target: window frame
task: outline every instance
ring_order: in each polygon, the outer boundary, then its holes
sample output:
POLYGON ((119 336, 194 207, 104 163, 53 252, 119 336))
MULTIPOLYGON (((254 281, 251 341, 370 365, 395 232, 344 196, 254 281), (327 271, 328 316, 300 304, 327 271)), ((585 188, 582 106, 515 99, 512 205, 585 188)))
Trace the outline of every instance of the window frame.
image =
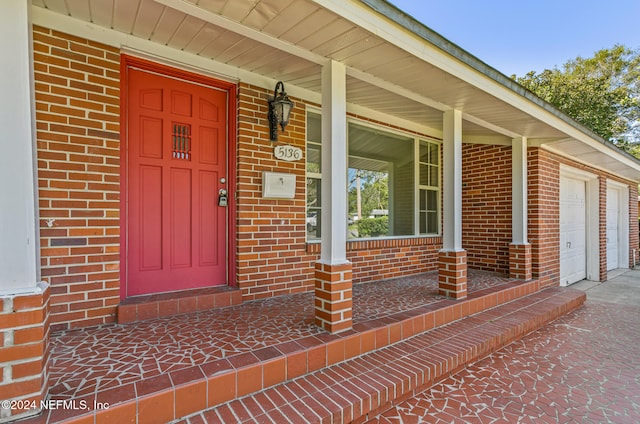
MULTIPOLYGON (((349 142, 348 132, 350 123, 398 136, 409 138, 413 139, 414 169, 414 235, 391 235, 376 237, 370 237, 348 238, 348 242, 355 242, 373 240, 398 239, 441 237, 442 233, 442 140, 408 131, 377 124, 363 119, 347 116, 347 153, 349 142), (420 184, 420 165, 424 162, 420 162, 420 147, 422 142, 436 145, 438 158, 437 169, 437 186, 420 184), (428 190, 437 193, 436 200, 437 204, 435 208, 437 213, 436 223, 437 231, 432 233, 420 233, 420 190, 428 190)), ((322 181, 322 162, 320 162, 320 173, 311 173, 307 171, 307 144, 311 143, 318 146, 322 157, 322 142, 309 141, 308 130, 308 114, 317 114, 322 120, 321 109, 307 106, 305 113, 305 203, 307 198, 307 178, 313 178, 322 181)), ((322 203, 318 207, 312 208, 318 211, 316 218, 319 222, 321 218, 322 203)), ((317 243, 321 241, 321 237, 309 239, 307 234, 307 243, 317 243)), ((310 209, 305 207, 305 218, 308 214, 310 209)), ((391 189, 388 197, 394 196, 391 189)), ((434 165, 428 162, 429 167, 434 165)), ((344 172, 349 172, 347 167, 344 172)), ((348 214, 344 219, 348 219, 348 214)))
POLYGON ((319 195, 319 205, 311 208, 307 206, 308 194, 308 180, 311 179, 318 180, 322 185, 322 142, 321 137, 318 142, 309 140, 309 134, 308 115, 311 113, 318 115, 321 122, 321 113, 318 109, 306 107, 305 116, 305 189, 305 237, 307 242, 315 242, 320 241, 321 237, 320 232, 321 225, 319 225, 321 220, 322 202, 321 204, 322 194, 319 195), (320 165, 318 173, 308 171, 308 144, 310 143, 317 146, 320 153, 320 157, 319 161, 320 165), (310 211, 315 211, 316 217, 315 231, 318 237, 309 238, 308 221, 310 211))
MULTIPOLYGON (((417 165, 416 167, 415 184, 414 183, 415 191, 416 214, 415 217, 415 231, 418 236, 441 236, 442 227, 442 210, 441 206, 442 188, 442 143, 429 140, 425 137, 418 137, 416 140, 414 153, 417 165), (420 161, 420 148, 422 142, 437 145, 437 150, 438 162, 437 166, 438 170, 436 178, 438 182, 438 186, 420 184, 420 165, 424 163, 428 166, 434 166, 430 163, 425 163, 420 161), (435 211, 437 212, 436 221, 436 233, 420 233, 420 214, 421 210, 420 197, 420 190, 432 191, 436 191, 436 204, 435 211)), ((425 226, 428 226, 428 217, 425 226)), ((426 209, 427 213, 431 209, 426 209)))

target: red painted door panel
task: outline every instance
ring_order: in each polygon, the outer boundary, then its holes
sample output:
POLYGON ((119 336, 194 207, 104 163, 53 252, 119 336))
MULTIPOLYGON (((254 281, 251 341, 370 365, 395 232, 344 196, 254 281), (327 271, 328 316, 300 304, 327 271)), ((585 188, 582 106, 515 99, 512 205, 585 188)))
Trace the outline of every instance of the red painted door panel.
POLYGON ((128 144, 127 223, 128 227, 127 296, 162 292, 227 284, 227 247, 226 208, 218 206, 218 190, 226 187, 222 179, 226 180, 227 100, 226 92, 134 69, 128 69, 128 144))

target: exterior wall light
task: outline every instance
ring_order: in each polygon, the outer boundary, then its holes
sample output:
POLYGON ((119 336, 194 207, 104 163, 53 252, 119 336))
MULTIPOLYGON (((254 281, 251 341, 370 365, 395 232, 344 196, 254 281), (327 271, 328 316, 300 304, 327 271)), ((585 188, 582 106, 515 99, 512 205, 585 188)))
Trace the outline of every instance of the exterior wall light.
POLYGON ((278 81, 275 87, 273 98, 268 101, 269 106, 268 115, 270 131, 270 141, 278 141, 278 124, 283 132, 289 122, 290 114, 294 104, 289 98, 284 90, 284 85, 282 81, 278 81), (277 91, 280 87, 280 92, 277 91))

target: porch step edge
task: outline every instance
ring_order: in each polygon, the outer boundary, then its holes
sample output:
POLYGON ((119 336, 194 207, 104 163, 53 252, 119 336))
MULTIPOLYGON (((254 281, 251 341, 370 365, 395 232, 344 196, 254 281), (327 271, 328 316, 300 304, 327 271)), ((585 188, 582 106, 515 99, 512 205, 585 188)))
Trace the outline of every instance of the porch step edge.
POLYGON ((402 342, 415 336, 477 314, 490 312, 492 308, 502 305, 516 304, 525 296, 541 293, 539 280, 507 282, 498 288, 481 290, 462 300, 442 300, 413 310, 400 312, 380 319, 355 325, 353 329, 336 335, 325 333, 267 347, 254 351, 170 372, 151 378, 100 391, 90 396, 74 399, 92 405, 110 405, 109 409, 96 409, 88 411, 48 411, 33 423, 51 423, 72 421, 92 423, 107 417, 116 421, 136 422, 160 415, 162 419, 157 422, 167 422, 250 395, 280 384, 402 342))
POLYGON ((142 296, 138 299, 134 298, 126 299, 117 306, 117 324, 126 324, 153 319, 198 312, 219 308, 238 305, 242 303, 242 290, 235 288, 224 287, 219 289, 211 289, 205 290, 199 289, 152 296, 142 296))
POLYGON ((384 412, 396 404, 407 399, 525 335, 582 306, 586 298, 585 293, 572 289, 549 288, 511 302, 435 329, 418 334, 406 340, 303 376, 206 410, 177 422, 181 423, 225 421, 230 418, 246 417, 239 422, 281 422, 285 417, 293 422, 314 423, 362 423, 384 412), (265 411, 256 416, 255 411, 265 411))

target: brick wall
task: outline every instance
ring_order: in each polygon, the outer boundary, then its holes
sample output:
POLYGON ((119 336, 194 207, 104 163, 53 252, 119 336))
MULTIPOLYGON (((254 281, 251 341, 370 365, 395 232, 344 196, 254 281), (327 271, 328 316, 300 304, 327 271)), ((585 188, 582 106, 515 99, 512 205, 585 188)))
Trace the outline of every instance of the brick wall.
POLYGON ((36 26, 33 30, 36 106, 42 276, 51 283, 51 327, 53 331, 112 322, 119 299, 119 175, 120 171, 119 114, 119 51, 110 47, 36 26))
POLYGON ((629 255, 629 266, 633 268, 636 264, 633 263, 633 249, 636 253, 635 257, 636 263, 640 263, 640 232, 638 216, 639 215, 638 206, 638 186, 634 184, 629 187, 629 218, 630 222, 629 233, 629 244, 630 248, 629 255))
POLYGON ((26 295, 5 296, 0 298, 0 400, 14 401, 11 409, 4 403, 0 409, 0 422, 38 413, 41 401, 45 400, 48 390, 49 369, 50 289, 45 283, 38 283, 38 292, 26 295))
POLYGON ((559 247, 559 220, 560 206, 559 201, 560 163, 596 175, 599 181, 598 189, 599 195, 599 278, 603 282, 607 279, 606 264, 606 194, 607 180, 611 179, 629 186, 629 234, 630 258, 634 249, 638 249, 638 222, 637 185, 630 181, 625 180, 588 166, 577 163, 539 148, 529 148, 528 152, 529 168, 529 218, 528 222, 529 230, 529 240, 532 246, 533 268, 533 276, 540 279, 543 286, 558 284, 560 268, 559 247))
MULTIPOLYGON (((51 283, 51 327, 53 331, 112 322, 119 299, 119 213, 120 173, 119 110, 120 56, 116 49, 36 26, 34 34, 42 271, 43 277, 51 283)), ((245 300, 313 290, 315 262, 319 259, 320 244, 307 244, 305 226, 305 161, 289 162, 274 159, 274 144, 268 140, 267 99, 272 91, 242 83, 238 86, 237 181, 236 275, 230 279, 242 289, 245 300), (292 200, 262 198, 262 171, 284 172, 296 176, 296 196, 292 200)), ((463 246, 468 252, 469 267, 507 273, 511 225, 511 150, 506 146, 463 145, 463 246)), ((559 198, 559 164, 565 160, 538 148, 530 148, 529 153, 529 229, 535 277, 549 284, 557 284, 559 269, 559 198)), ((442 241, 439 237, 357 241, 349 242, 347 256, 353 265, 353 282, 370 281, 436 270, 442 241)), ((280 138, 281 142, 305 149, 305 108, 303 102, 296 101, 291 122, 280 138)), ((630 187, 631 248, 638 247, 636 188, 630 187)))
POLYGON ((463 247, 467 252, 467 263, 470 268, 509 274, 509 245, 512 240, 512 184, 511 147, 473 144, 463 144, 462 165, 463 173, 462 212, 463 218, 462 227, 463 247))
MULTIPOLYGON (((369 282, 419 273, 438 270, 438 253, 442 246, 442 237, 422 237, 420 238, 378 239, 351 241, 347 242, 347 258, 352 264, 352 273, 353 283, 369 282)), ((316 255, 314 259, 319 259, 320 243, 308 244, 307 251, 316 255)))
MULTIPOLYGON (((238 210, 237 227, 237 283, 242 290, 244 301, 310 290, 314 290, 314 267, 315 257, 306 253, 306 203, 305 160, 290 162, 275 159, 273 150, 276 143, 269 141, 267 117, 267 99, 273 92, 246 84, 240 84, 239 88, 237 170, 237 206, 238 210), (288 173, 296 176, 296 193, 294 199, 262 199, 262 175, 263 171, 288 173)), ((285 143, 305 150, 305 108, 303 102, 293 99, 295 106, 292 112, 290 122, 284 133, 279 133, 279 144, 285 143)))
MULTIPOLYGON (((238 220, 237 259, 237 281, 243 292, 243 300, 248 300, 310 290, 314 289, 315 262, 319 259, 320 243, 306 243, 306 183, 306 161, 288 162, 277 160, 273 157, 274 144, 268 140, 267 109, 266 100, 272 93, 267 90, 246 84, 240 84, 238 117, 239 121, 237 171, 238 220), (262 199, 262 171, 281 172, 297 175, 296 199, 288 200, 262 199)), ((347 242, 347 259, 353 263, 353 283, 371 281, 436 270, 438 252, 442 242, 440 236, 414 239, 374 240, 347 242)), ((306 120, 304 103, 294 99, 295 105, 290 122, 284 134, 280 134, 280 142, 299 147, 306 151, 305 130, 306 120)))
POLYGON ((606 231, 607 221, 607 213, 606 209, 607 205, 607 182, 606 178, 599 178, 598 181, 599 211, 599 230, 599 272, 598 279, 601 281, 607 281, 607 235, 606 231))
POLYGON ((347 258, 353 265, 353 283, 368 282, 437 270, 438 264, 438 253, 442 246, 442 240, 439 236, 414 239, 401 239, 378 241, 349 242, 347 246, 347 258))
POLYGON ((560 210, 559 201, 559 163, 552 154, 539 148, 528 148, 528 233, 529 241, 532 246, 532 258, 533 278, 539 278, 542 285, 557 285, 559 281, 559 231, 560 225, 559 214, 560 210))

